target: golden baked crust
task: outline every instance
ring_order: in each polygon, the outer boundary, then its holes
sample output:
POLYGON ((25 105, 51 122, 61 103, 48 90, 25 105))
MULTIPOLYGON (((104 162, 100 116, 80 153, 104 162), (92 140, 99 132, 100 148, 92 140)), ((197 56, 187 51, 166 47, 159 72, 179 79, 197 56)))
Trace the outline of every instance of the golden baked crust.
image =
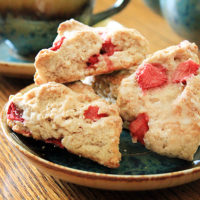
POLYGON ((69 151, 73 153, 93 160, 101 164, 111 168, 115 168, 119 166, 121 155, 119 151, 119 139, 122 128, 122 121, 119 115, 117 106, 109 104, 104 100, 100 98, 96 95, 91 87, 78 82, 67 86, 57 83, 51 82, 32 89, 23 95, 20 92, 11 98, 8 104, 8 111, 11 104, 15 105, 17 109, 21 111, 21 117, 24 121, 20 121, 15 119, 10 119, 8 114, 8 118, 7 123, 15 132, 23 134, 25 136, 30 136, 37 140, 60 139, 63 146, 69 151), (96 114, 89 111, 91 109, 97 109, 96 118, 92 118, 92 114, 96 114))
POLYGON ((94 28, 84 25, 74 20, 68 20, 60 25, 58 29, 58 34, 54 44, 59 41, 64 37, 62 44, 57 50, 45 49, 41 50, 36 57, 35 62, 35 66, 36 70, 35 79, 36 84, 40 84, 52 81, 63 83, 67 82, 71 82, 82 79, 87 76, 92 75, 96 75, 110 73, 113 71, 121 69, 126 69, 132 66, 142 60, 146 54, 148 47, 148 43, 144 37, 140 33, 135 30, 117 26, 113 28, 110 27, 94 28), (90 59, 96 56, 94 61, 93 59, 92 65, 90 59))
POLYGON ((117 102, 120 109, 120 113, 125 122, 131 123, 140 113, 146 113, 149 119, 148 124, 149 129, 144 136, 145 147, 160 154, 172 157, 176 157, 187 160, 192 160, 195 153, 199 145, 200 141, 200 80, 199 69, 197 74, 187 78, 187 84, 177 83, 171 82, 170 78, 179 64, 189 60, 199 64, 198 53, 198 49, 196 45, 187 41, 184 41, 178 45, 170 47, 156 52, 150 56, 139 66, 138 70, 142 69, 145 63, 160 63, 167 71, 168 81, 164 86, 143 91, 138 84, 137 77, 137 72, 136 72, 127 78, 123 79, 119 91, 117 102))

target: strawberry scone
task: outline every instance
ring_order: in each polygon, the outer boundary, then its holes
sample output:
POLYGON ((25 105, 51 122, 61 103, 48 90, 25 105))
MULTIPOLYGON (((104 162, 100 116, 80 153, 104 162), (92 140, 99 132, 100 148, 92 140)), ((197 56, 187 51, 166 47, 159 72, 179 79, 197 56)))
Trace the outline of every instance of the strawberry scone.
POLYGON ((42 140, 48 143, 52 143, 62 148, 66 148, 70 152, 88 158, 108 167, 115 168, 119 166, 121 155, 119 151, 119 139, 122 128, 122 123, 117 106, 108 104, 105 100, 101 99, 96 95, 91 87, 78 82, 66 86, 59 83, 50 82, 34 88, 24 94, 19 93, 11 97, 7 105, 7 122, 13 131, 28 137, 31 137, 37 140, 42 140))
POLYGON ((123 80, 119 89, 117 103, 120 108, 120 113, 125 122, 128 126, 134 142, 137 141, 145 145, 145 147, 157 153, 171 157, 176 157, 187 160, 192 160, 195 153, 200 143, 200 79, 199 68, 198 49, 196 45, 187 41, 183 41, 179 45, 170 47, 156 52, 145 60, 139 67, 134 74, 123 80))
POLYGON ((103 27, 93 28, 76 21, 72 19, 64 22, 58 27, 58 35, 54 42, 53 47, 41 50, 36 57, 35 62, 36 73, 35 76, 35 83, 40 84, 52 81, 63 83, 71 82, 82 79, 87 76, 92 75, 96 75, 110 73, 116 70, 126 69, 134 65, 144 57, 148 45, 146 39, 136 30, 118 26, 114 27, 103 27))

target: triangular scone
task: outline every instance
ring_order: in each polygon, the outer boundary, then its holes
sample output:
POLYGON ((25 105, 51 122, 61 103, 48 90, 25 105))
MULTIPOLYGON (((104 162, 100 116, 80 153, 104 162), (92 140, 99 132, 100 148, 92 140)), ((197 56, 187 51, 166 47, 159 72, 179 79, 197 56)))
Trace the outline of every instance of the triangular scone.
POLYGON ((110 26, 106 27, 96 28, 90 27, 74 20, 68 20, 60 25, 58 29, 58 35, 54 42, 53 47, 41 50, 36 57, 35 62, 36 73, 35 76, 35 83, 40 84, 53 81, 61 83, 70 82, 83 79, 85 76, 109 73, 116 70, 128 68, 142 60, 146 54, 148 47, 148 42, 137 30, 125 28, 121 26, 116 26, 112 28, 110 26))
POLYGON ((130 131, 134 141, 138 141, 144 144, 147 148, 160 154, 172 157, 176 157, 187 160, 192 160, 195 153, 200 143, 200 79, 199 68, 198 49, 196 45, 187 41, 183 41, 179 45, 170 47, 156 52, 144 61, 139 67, 134 74, 123 80, 119 90, 117 102, 120 109, 120 113, 124 120, 128 122, 130 131))
POLYGON ((96 95, 91 87, 78 82, 67 86, 58 83, 51 82, 32 89, 24 94, 19 93, 11 98, 7 106, 7 124, 16 132, 35 139, 44 141, 50 143, 54 143, 61 147, 65 147, 69 151, 73 153, 93 160, 101 164, 111 168, 115 168, 119 166, 121 155, 119 151, 119 139, 122 128, 122 121, 119 115, 118 109, 116 105, 111 105, 96 95))

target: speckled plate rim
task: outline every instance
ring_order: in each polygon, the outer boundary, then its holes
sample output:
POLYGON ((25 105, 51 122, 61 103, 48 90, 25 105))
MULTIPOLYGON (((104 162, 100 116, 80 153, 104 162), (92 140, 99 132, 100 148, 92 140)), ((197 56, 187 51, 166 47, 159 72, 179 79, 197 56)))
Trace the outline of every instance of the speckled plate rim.
MULTIPOLYGON (((57 164, 44 159, 32 153, 19 144, 11 137, 12 130, 8 127, 6 117, 6 104, 1 113, 1 126, 4 134, 13 146, 32 163, 36 165, 40 169, 45 172, 51 175, 69 182, 77 184, 94 188, 104 189, 119 190, 144 190, 157 189, 175 186, 194 181, 200 178, 200 166, 195 167, 193 168, 175 172, 159 174, 151 175, 117 175, 101 173, 91 172, 75 169, 57 164)), ((23 93, 36 86, 32 84, 19 91, 23 93)))

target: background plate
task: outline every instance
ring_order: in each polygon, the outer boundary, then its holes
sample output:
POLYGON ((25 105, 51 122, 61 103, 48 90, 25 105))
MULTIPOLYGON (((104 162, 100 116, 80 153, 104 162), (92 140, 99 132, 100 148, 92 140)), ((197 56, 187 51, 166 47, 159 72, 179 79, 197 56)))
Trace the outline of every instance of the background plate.
POLYGON ((0 42, 0 74, 3 74, 7 76, 10 76, 22 78, 32 78, 35 72, 34 63, 33 65, 34 59, 35 58, 25 58, 18 55, 13 51, 9 48, 8 43, 9 45, 9 41, 5 40, 7 41, 0 42))

